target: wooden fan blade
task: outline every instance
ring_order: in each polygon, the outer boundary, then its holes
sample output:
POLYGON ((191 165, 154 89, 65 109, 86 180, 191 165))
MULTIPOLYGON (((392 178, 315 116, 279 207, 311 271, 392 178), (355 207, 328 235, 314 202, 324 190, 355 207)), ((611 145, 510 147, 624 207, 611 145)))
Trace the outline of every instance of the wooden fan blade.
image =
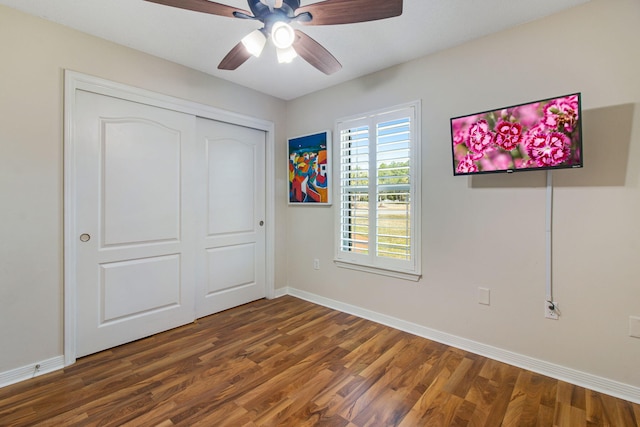
POLYGON ((401 15, 403 8, 403 0, 326 0, 320 2, 301 7, 296 10, 296 14, 307 12, 311 13, 312 17, 311 21, 302 23, 306 25, 329 25, 354 23, 371 21, 389 18, 401 15))
POLYGON ((332 74, 340 70, 342 67, 335 57, 325 48, 309 36, 299 30, 295 30, 295 34, 296 36, 293 45, 295 52, 310 64, 319 70, 328 75, 332 74))
POLYGON ((234 17, 233 12, 237 11, 251 16, 251 12, 207 0, 145 0, 150 2, 174 7, 194 11, 228 17, 234 17))
POLYGON ((240 41, 222 60, 218 66, 218 69, 227 70, 234 70, 236 69, 250 58, 251 55, 240 41))

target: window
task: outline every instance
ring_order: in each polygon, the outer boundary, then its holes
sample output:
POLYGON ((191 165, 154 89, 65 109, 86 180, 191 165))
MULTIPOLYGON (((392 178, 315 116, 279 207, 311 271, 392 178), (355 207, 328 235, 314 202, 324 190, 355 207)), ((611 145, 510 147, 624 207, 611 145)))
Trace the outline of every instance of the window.
POLYGON ((339 266, 415 280, 420 278, 420 213, 420 173, 419 138, 420 134, 418 122, 420 104, 416 102, 387 110, 338 121, 336 128, 339 148, 336 152, 339 173, 337 222, 338 228, 336 262, 339 266))

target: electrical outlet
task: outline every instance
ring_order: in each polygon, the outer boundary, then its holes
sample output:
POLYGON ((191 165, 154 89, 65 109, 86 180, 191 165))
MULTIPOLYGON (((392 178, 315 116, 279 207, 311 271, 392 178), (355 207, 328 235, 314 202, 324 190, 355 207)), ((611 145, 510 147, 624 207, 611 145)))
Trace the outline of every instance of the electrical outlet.
POLYGON ((490 290, 487 288, 479 287, 478 290, 478 303, 481 304, 486 305, 490 305, 490 290))
POLYGON ((545 318, 556 320, 558 320, 559 316, 558 305, 557 307, 557 302, 553 301, 554 302, 546 301, 545 302, 544 308, 545 310, 545 318))
POLYGON ((636 316, 629 316, 629 336, 636 338, 640 338, 640 317, 636 316))
POLYGON ((320 268, 320 263, 319 259, 314 259, 313 262, 313 267, 315 270, 319 270, 320 268))

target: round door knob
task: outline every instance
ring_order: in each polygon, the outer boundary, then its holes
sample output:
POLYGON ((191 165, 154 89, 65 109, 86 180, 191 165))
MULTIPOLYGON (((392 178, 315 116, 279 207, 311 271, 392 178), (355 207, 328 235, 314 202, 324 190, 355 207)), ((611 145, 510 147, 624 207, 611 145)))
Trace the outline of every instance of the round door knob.
POLYGON ((90 240, 91 236, 89 234, 85 233, 84 233, 80 235, 80 241, 83 242, 88 242, 90 240))
POLYGON ((260 226, 263 226, 264 225, 264 221, 261 220, 259 223, 260 226))

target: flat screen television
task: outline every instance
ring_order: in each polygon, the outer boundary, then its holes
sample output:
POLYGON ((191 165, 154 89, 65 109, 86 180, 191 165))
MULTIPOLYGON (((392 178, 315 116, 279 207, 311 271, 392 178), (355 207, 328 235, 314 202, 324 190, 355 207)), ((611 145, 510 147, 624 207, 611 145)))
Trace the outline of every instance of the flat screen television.
POLYGON ((451 132, 454 175, 468 175, 492 173, 505 173, 545 169, 578 168, 583 166, 581 120, 581 93, 567 95, 451 118, 451 132))

